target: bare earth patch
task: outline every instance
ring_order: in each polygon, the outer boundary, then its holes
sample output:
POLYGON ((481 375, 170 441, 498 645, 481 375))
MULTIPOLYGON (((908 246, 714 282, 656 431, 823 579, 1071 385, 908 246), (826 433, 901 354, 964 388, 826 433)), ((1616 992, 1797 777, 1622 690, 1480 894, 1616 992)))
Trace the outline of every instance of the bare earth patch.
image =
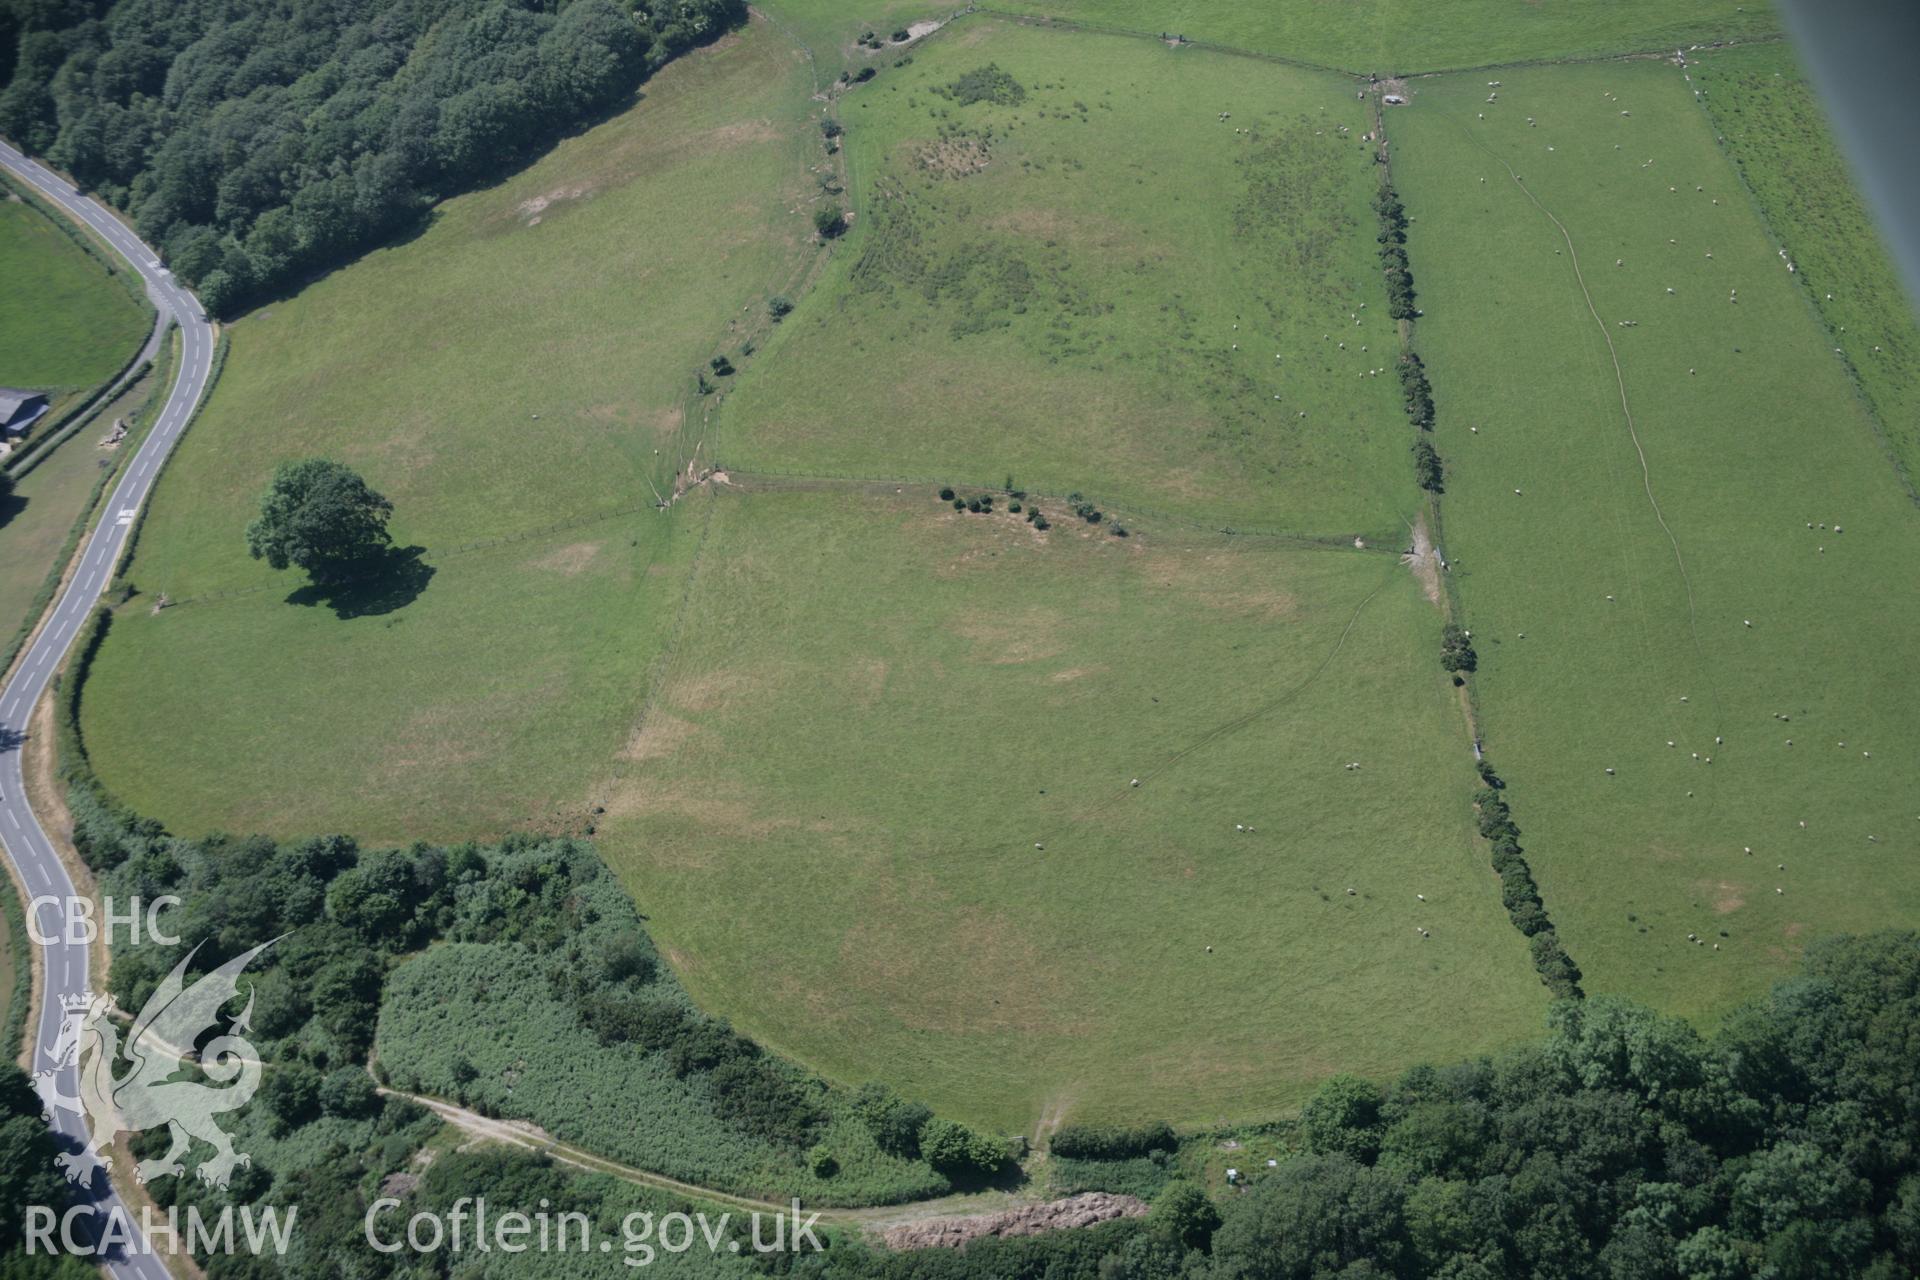
POLYGON ((557 548, 530 562, 531 567, 558 573, 567 577, 573 577, 584 571, 595 559, 604 544, 596 541, 571 544, 557 548))
POLYGON ((958 137, 922 145, 914 152, 914 163, 920 170, 946 177, 960 178, 979 173, 987 167, 991 158, 991 147, 984 139, 973 137, 958 137))
POLYGON ((1137 1197, 1100 1192, 1090 1192, 1061 1200, 963 1217, 939 1219, 897 1227, 882 1233, 882 1240, 893 1249, 960 1248, 975 1239, 986 1237, 1007 1238, 1032 1235, 1047 1231, 1088 1226, 1115 1219, 1144 1216, 1149 1206, 1137 1197))
POLYGON ((620 754, 624 760, 645 761, 663 758, 672 754, 693 737, 704 731, 691 721, 656 710, 647 719, 646 723, 633 734, 620 754))
POLYGON ((1032 605, 1017 612, 991 617, 966 616, 956 621, 955 630, 976 645, 976 658, 994 665, 1016 665, 1056 656, 1066 647, 1058 635, 1064 620, 1056 610, 1032 605))

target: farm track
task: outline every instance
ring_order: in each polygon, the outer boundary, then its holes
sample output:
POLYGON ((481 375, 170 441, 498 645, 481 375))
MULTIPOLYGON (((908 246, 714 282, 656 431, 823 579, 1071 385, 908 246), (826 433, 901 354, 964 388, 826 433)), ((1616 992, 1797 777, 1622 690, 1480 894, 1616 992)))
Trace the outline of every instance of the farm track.
MULTIPOLYGON (((558 1162, 657 1189, 749 1211, 786 1211, 786 1205, 720 1192, 630 1167, 511 1124, 481 1116, 438 1099, 401 1094, 430 1109, 449 1123, 478 1136, 544 1152, 558 1162)), ((1644 491, 1658 523, 1669 540, 1688 600, 1689 622, 1697 657, 1699 650, 1693 589, 1681 548, 1659 505, 1651 480, 1650 464, 1636 428, 1617 350, 1584 280, 1570 232, 1499 156, 1495 156, 1520 188, 1565 239, 1583 296, 1608 348, 1626 424, 1641 465, 1644 491)), ((1313 671, 1289 689, 1266 702, 1211 729, 1141 775, 1142 782, 1163 775, 1211 745, 1282 709, 1311 687, 1335 662, 1368 606, 1399 571, 1397 560, 1379 584, 1357 604, 1342 631, 1313 671)), ((977 1205, 976 1198, 956 1196, 885 1208, 821 1211, 822 1221, 871 1229, 977 1205)), ((1156 515, 1148 517, 1233 536, 1281 540, 1326 550, 1351 540, 1352 534, 1322 536, 1216 527, 1198 519, 1156 515)), ((602 511, 440 553, 453 554, 539 538, 563 528, 646 512, 652 503, 602 511)), ((783 477, 735 471, 734 475, 769 489, 926 483, 874 477, 783 477)), ((1195 47, 1355 78, 1360 74, 1231 46, 1197 43, 1195 47)), ((1018 22, 1107 34, 1155 38, 1148 34, 1049 20, 989 9, 971 10, 1018 22)), ((1487 69, 1528 65, 1570 65, 1657 56, 1649 53, 1628 53, 1544 62, 1493 64, 1487 69)), ((702 414, 701 432, 681 466, 695 462, 706 443, 707 414, 702 414)), ((1081 815, 1086 818, 1128 797, 1131 788, 1122 788, 1081 815)), ((810 286, 819 274, 820 259, 801 272, 800 288, 810 286)), ((672 655, 671 644, 653 686, 656 691, 665 679, 672 655)), ((174 607, 253 592, 248 591, 177 601, 174 607)), ((806 52, 811 66, 814 56, 782 23, 773 23, 806 52)), ((689 595, 698 569, 698 555, 685 583, 689 595)), ((854 184, 849 176, 845 186, 851 199, 854 184)))
POLYGON ((1705 658, 1698 629, 1695 593, 1681 546, 1666 518, 1653 488, 1650 462, 1637 429, 1618 351, 1584 278, 1574 240, 1565 224, 1535 195, 1522 178, 1504 158, 1490 148, 1457 118, 1439 113, 1460 128, 1469 141, 1504 168, 1516 186, 1559 233, 1565 245, 1584 302, 1606 346, 1617 389, 1623 419, 1640 466, 1645 496, 1656 521, 1669 542, 1687 601, 1689 633, 1694 662, 1709 691, 1713 715, 1721 718, 1724 706, 1710 665, 1705 658))
POLYGON ((1568 229, 1527 186, 1510 164, 1462 127, 1467 137, 1505 168, 1517 187, 1554 226, 1564 241, 1584 301, 1606 346, 1616 382, 1623 418, 1640 464, 1644 488, 1650 508, 1671 546, 1688 602, 1690 631, 1697 649, 1698 635, 1695 620, 1695 599, 1690 578, 1680 546, 1662 511, 1652 485, 1650 464, 1636 427, 1617 349, 1586 284, 1574 241, 1568 229))
MULTIPOLYGON (((792 1212, 793 1204, 718 1191, 620 1163, 557 1139, 529 1123, 491 1118, 439 1098, 380 1087, 378 1093, 410 1101, 431 1111, 444 1122, 479 1139, 509 1145, 546 1156, 555 1162, 586 1172, 606 1175, 639 1186, 707 1202, 725 1209, 780 1216, 792 1212)), ((1004 1209, 1018 1204, 1038 1203, 1042 1197, 962 1192, 909 1203, 855 1208, 819 1208, 802 1206, 802 1211, 831 1226, 873 1232, 930 1219, 1004 1209)))

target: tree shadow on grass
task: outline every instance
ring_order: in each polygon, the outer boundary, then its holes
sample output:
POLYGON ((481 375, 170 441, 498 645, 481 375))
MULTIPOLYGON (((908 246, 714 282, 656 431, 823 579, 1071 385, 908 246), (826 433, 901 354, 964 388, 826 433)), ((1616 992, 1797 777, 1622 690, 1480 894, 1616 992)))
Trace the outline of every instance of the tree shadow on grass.
POLYGON ((16 491, 0 497, 0 527, 4 527, 29 506, 29 500, 16 491))
POLYGON ((307 606, 323 605, 332 609, 337 618, 348 619, 389 614, 413 602, 425 589, 437 570, 422 559, 425 548, 416 545, 404 548, 388 547, 370 561, 364 569, 341 581, 327 584, 313 584, 297 589, 286 597, 286 603, 307 606))

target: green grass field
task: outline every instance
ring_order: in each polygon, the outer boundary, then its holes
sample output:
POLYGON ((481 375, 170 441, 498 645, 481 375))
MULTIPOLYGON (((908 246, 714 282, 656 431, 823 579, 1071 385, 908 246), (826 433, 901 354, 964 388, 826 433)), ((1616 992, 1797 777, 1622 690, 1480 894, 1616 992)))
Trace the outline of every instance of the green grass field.
POLYGON ((961 515, 923 490, 718 493, 683 636, 659 695, 608 788, 599 841, 697 1000, 772 1045, 849 1082, 877 1076, 960 1117, 1027 1131, 1043 1118, 1168 1118, 1189 1123, 1277 1114, 1338 1069, 1380 1074, 1421 1058, 1490 1048, 1530 1033, 1546 1001, 1470 826, 1471 757, 1456 699, 1433 657, 1440 616, 1393 555, 1195 536, 1112 537, 1075 521, 1040 536, 1013 514, 961 515))
POLYGON ((1418 332, 1440 403, 1448 547, 1482 661, 1478 698, 1488 749, 1512 784, 1511 798, 1544 899, 1593 991, 1623 992, 1690 1015, 1719 1010, 1785 973, 1803 944, 1827 933, 1909 923, 1920 906, 1913 783, 1920 734, 1911 669, 1920 527, 1797 275, 1788 273, 1678 68, 1644 63, 1507 73, 1494 105, 1482 78, 1421 82, 1412 105, 1390 117, 1399 186, 1417 220, 1410 246, 1427 314, 1418 332), (1589 314, 1566 243, 1526 190, 1566 226, 1602 323, 1589 314), (1647 473, 1626 424, 1606 339, 1615 345, 1647 473))
POLYGON ((139 348, 152 323, 150 310, 44 214, 0 186, 0 278, 7 282, 5 301, 0 302, 0 385, 65 394, 92 388, 117 372, 139 348))
POLYGON ((840 102, 860 216, 827 277, 780 328, 720 417, 718 459, 739 469, 1000 482, 1008 472, 1030 489, 1165 511, 1204 521, 1323 535, 1401 537, 1416 504, 1398 388, 1390 372, 1394 339, 1371 242, 1375 180, 1367 113, 1348 80, 1128 38, 1067 33, 972 17, 940 33, 907 65, 854 90, 840 102), (1019 103, 961 102, 941 90, 988 64, 1014 78, 1019 103))
POLYGON ((1780 236, 1834 341, 1844 350, 1911 483, 1920 483, 1920 325, 1829 129, 1824 115, 1789 46, 1777 45, 1710 51, 1690 72, 1693 84, 1773 231, 1780 236))
MULTIPOLYGON (((879 1078, 957 1118, 1029 1133, 1059 1120, 1253 1121, 1282 1114, 1337 1070, 1378 1076, 1524 1039, 1546 1000, 1471 824, 1469 728, 1437 659, 1441 614, 1392 554, 1419 509, 1374 238, 1372 116, 1350 80, 1261 59, 970 14, 827 105, 810 97, 860 33, 938 12, 913 0, 867 10, 789 0, 743 32, 667 68, 637 105, 497 186, 445 204, 429 228, 233 325, 228 370, 153 499, 130 576, 139 588, 94 663, 81 712, 92 763, 118 797, 178 831, 351 832, 368 844, 591 828, 692 995, 748 1033, 843 1082, 879 1078), (394 533, 431 571, 409 587, 336 611, 245 556, 242 532, 277 461, 310 453, 341 457, 395 501, 394 533), (1014 514, 959 514, 933 496, 939 483, 998 486, 1010 474, 1056 522, 1044 536, 1014 514), (647 508, 689 457, 731 470, 661 514, 647 508), (1080 490, 1132 528, 1128 539, 1072 519, 1058 495, 1080 490), (812 213, 831 198, 857 214, 831 249, 812 244, 812 213), (694 378, 716 353, 740 368, 704 400, 694 378), (827 110, 848 130, 835 160, 817 125, 827 110)), ((1443 513, 1454 588, 1481 655, 1475 707, 1548 908, 1588 987, 1708 1017, 1781 975, 1819 935, 1912 920, 1916 714, 1910 668, 1920 528, 1829 324, 1898 448, 1911 439, 1912 351, 1852 200, 1806 193, 1839 173, 1830 151, 1763 145, 1776 119, 1804 138, 1810 107, 1763 50, 1726 53, 1710 116, 1676 66, 1646 60, 1419 79, 1388 119, 1449 472, 1443 513), (1803 270, 1790 274, 1718 131, 1803 270)), ((1186 34, 1364 70, 1504 61, 1771 31, 1765 9, 1467 1, 1448 12, 1370 2, 1341 9, 1201 9, 1186 34)), ((1056 0, 1064 17, 1156 28, 1176 22, 1126 0, 1056 0)))
MULTIPOLYGON (((1173 32, 1188 38, 1365 74, 1391 74, 1672 48, 1696 42, 1763 38, 1779 31, 1769 6, 1718 0, 1565 0, 1554 4, 1516 0, 1353 0, 1339 4, 1224 4, 1198 0, 1005 0, 989 8, 1149 33, 1173 32)), ((856 65, 866 57, 852 42, 869 29, 886 41, 896 28, 949 16, 959 5, 928 0, 889 0, 856 6, 845 0, 774 0, 771 12, 803 33, 818 55, 840 54, 856 65)))
POLYGON ((650 504, 667 477, 695 371, 721 338, 810 260, 805 212, 794 212, 813 130, 804 116, 808 71, 784 36, 759 23, 656 77, 639 106, 576 138, 500 186, 447 203, 419 238, 378 252, 234 326, 226 373, 156 492, 130 574, 143 593, 118 621, 85 695, 84 727, 99 773, 123 799, 178 830, 349 831, 369 839, 456 838, 584 822, 584 787, 621 741, 679 594, 686 555, 671 520, 646 511, 472 551, 466 545, 650 504), (413 602, 342 621, 327 607, 287 602, 304 579, 247 559, 243 531, 278 460, 312 454, 342 458, 394 501, 396 542, 422 546, 433 575, 413 602), (163 592, 179 606, 154 615, 149 606, 163 592))

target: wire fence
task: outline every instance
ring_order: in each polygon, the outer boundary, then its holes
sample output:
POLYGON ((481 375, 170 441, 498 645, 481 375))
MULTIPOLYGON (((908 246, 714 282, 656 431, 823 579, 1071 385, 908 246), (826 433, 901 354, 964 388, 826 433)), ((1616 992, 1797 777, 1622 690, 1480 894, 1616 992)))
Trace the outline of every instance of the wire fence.
MULTIPOLYGON (((717 462, 715 469, 726 474, 730 484, 795 489, 861 488, 875 491, 907 487, 952 488, 956 493, 1005 496, 1011 492, 1006 483, 958 480, 950 476, 938 477, 790 471, 766 468, 738 468, 717 462)), ((1365 550, 1383 550, 1379 538, 1360 531, 1332 533, 1294 530, 1199 518, 1128 501, 1102 502, 1096 504, 1107 514, 1124 517, 1123 521, 1144 520, 1197 532, 1275 541, 1322 549, 1353 549, 1357 539, 1366 543, 1365 550)), ((1070 495, 1015 486, 1027 502, 1069 503, 1070 495)))
POLYGON ((1368 73, 1330 66, 1284 55, 1202 40, 1191 39, 1180 33, 1167 31, 1155 32, 1121 26, 978 5, 973 11, 1029 25, 1155 41, 1210 52, 1251 59, 1318 73, 1330 74, 1352 79, 1368 79, 1368 73))
MULTIPOLYGON (((431 551, 435 559, 443 559, 541 539, 559 533, 620 518, 663 509, 655 502, 647 501, 593 512, 506 534, 472 540, 431 551)), ((168 596, 165 608, 210 604, 284 589, 285 583, 274 582, 225 589, 176 598, 168 596)), ((346 587, 378 581, 383 574, 377 571, 343 578, 336 585, 346 587)))

